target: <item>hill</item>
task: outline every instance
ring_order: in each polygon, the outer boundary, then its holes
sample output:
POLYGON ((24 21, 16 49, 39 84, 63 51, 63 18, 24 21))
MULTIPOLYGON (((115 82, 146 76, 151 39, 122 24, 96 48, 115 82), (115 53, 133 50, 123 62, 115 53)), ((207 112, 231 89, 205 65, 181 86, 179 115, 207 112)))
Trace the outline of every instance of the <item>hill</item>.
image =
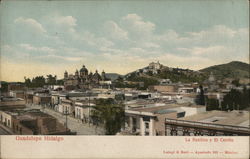
POLYGON ((205 68, 200 70, 202 72, 207 73, 205 74, 210 74, 212 72, 214 76, 218 79, 231 78, 239 79, 248 78, 250 77, 249 74, 250 65, 249 64, 238 61, 234 61, 224 64, 216 65, 205 68))
POLYGON ((150 85, 152 85, 159 84, 161 79, 170 79, 173 83, 180 82, 184 83, 197 82, 201 82, 207 79, 207 75, 198 71, 190 70, 189 69, 175 68, 168 67, 163 65, 158 62, 152 62, 147 66, 143 68, 131 72, 124 76, 124 80, 138 82, 144 82, 144 87, 142 88, 146 88, 150 85))
POLYGON ((123 77, 121 76, 124 76, 116 73, 106 73, 106 77, 112 80, 113 81, 117 79, 118 79, 119 76, 123 77))

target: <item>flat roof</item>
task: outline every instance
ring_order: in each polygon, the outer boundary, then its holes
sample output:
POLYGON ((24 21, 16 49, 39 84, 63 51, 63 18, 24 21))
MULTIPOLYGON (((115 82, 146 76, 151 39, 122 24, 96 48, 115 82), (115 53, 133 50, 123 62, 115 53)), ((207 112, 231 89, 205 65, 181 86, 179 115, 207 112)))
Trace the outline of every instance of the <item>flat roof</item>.
POLYGON ((25 120, 35 120, 36 118, 35 117, 28 114, 23 114, 25 115, 21 115, 15 116, 15 118, 22 121, 25 120))
POLYGON ((3 97, 1 101, 0 102, 13 101, 22 101, 25 100, 21 98, 9 97, 3 97))
POLYGON ((51 97, 51 95, 47 94, 35 94, 35 96, 40 97, 51 97))
POLYGON ((135 108, 130 110, 132 110, 144 112, 151 112, 156 113, 160 111, 161 110, 165 110, 174 109, 182 107, 198 108, 203 108, 204 106, 199 105, 195 105, 188 103, 183 103, 179 104, 166 104, 163 106, 148 107, 140 108, 135 108))
POLYGON ((217 124, 228 125, 238 126, 249 127, 249 112, 247 111, 230 111, 232 112, 220 111, 215 110, 213 111, 209 111, 186 117, 182 118, 181 120, 191 121, 200 122, 217 124))

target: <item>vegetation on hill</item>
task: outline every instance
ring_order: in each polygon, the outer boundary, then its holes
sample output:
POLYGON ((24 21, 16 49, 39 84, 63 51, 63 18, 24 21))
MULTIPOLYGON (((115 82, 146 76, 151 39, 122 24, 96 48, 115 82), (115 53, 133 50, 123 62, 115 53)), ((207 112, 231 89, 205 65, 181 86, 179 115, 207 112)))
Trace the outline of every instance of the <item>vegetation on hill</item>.
POLYGON ((148 75, 138 76, 135 72, 131 74, 130 74, 129 78, 128 76, 126 80, 136 82, 138 82, 138 84, 134 84, 136 88, 140 90, 144 90, 148 88, 148 86, 152 85, 156 85, 159 84, 158 78, 148 75))
MULTIPOLYGON (((131 81, 140 81, 145 83, 145 85, 143 89, 147 88, 147 86, 160 83, 157 81, 160 79, 170 79, 173 83, 180 82, 185 83, 196 82, 201 83, 209 78, 210 73, 212 72, 216 79, 223 79, 228 78, 239 79, 248 78, 250 77, 249 72, 249 68, 250 70, 249 64, 237 61, 235 61, 225 64, 212 66, 207 68, 205 68, 199 71, 195 71, 187 69, 175 68, 170 68, 163 66, 157 73, 153 74, 153 72, 149 71, 145 73, 146 72, 140 71, 140 70, 147 69, 149 68, 147 67, 142 68, 144 69, 140 69, 137 71, 132 72, 124 76, 126 80, 131 81)), ((133 86, 136 87, 138 86, 133 86)))
POLYGON ((249 78, 250 76, 249 74, 250 66, 249 64, 238 61, 232 61, 232 62, 225 64, 217 65, 205 68, 199 71, 209 74, 212 72, 217 79, 232 78, 249 78))
POLYGON ((176 68, 174 68, 170 70, 168 69, 163 69, 159 70, 157 74, 153 74, 152 72, 142 73, 133 72, 125 76, 127 81, 144 82, 144 87, 141 89, 145 89, 150 85, 154 85, 159 84, 159 80, 162 79, 169 79, 173 82, 175 83, 178 82, 186 83, 193 82, 201 82, 208 78, 208 76, 207 74, 199 73, 191 70, 187 70, 176 68))
POLYGON ((174 70, 169 71, 171 70, 164 70, 162 71, 158 74, 154 75, 154 76, 159 78, 162 79, 169 79, 173 82, 180 82, 184 83, 197 82, 201 82, 205 80, 206 78, 207 80, 207 75, 205 74, 201 74, 194 71, 180 71, 180 69, 172 69, 174 70))
POLYGON ((113 81, 117 79, 119 79, 117 78, 121 76, 122 75, 115 73, 106 73, 106 75, 105 75, 107 78, 112 80, 113 81))

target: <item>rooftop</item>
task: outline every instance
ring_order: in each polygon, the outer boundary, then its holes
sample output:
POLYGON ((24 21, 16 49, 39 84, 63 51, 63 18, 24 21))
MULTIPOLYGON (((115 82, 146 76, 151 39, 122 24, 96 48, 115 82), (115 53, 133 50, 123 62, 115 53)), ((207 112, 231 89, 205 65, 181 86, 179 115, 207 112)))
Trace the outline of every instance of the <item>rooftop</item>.
POLYGON ((12 101, 23 101, 25 99, 20 98, 8 97, 5 97, 1 98, 2 103, 3 102, 12 101))
POLYGON ((183 107, 198 108, 202 108, 205 106, 197 105, 193 105, 189 103, 183 103, 179 104, 166 104, 162 106, 149 107, 139 108, 135 108, 131 110, 133 110, 143 112, 150 112, 158 114, 162 114, 163 112, 170 113, 170 109, 177 112, 181 112, 185 111, 180 108, 183 107))
POLYGON ((202 113, 186 117, 182 118, 182 120, 199 122, 208 123, 220 124, 225 125, 229 125, 246 127, 250 127, 249 124, 249 112, 247 111, 233 111, 229 112, 221 111, 209 111, 202 113))

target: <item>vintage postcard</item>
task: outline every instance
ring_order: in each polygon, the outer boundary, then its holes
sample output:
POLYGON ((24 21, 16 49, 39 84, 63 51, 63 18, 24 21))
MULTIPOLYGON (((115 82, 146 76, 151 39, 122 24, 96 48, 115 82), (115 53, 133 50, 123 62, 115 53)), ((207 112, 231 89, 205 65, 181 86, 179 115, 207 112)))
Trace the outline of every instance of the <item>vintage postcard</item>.
POLYGON ((0 0, 0 7, 0 158, 6 159, 43 158, 150 158, 222 158, 245 159, 249 158, 249 138, 250 132, 249 115, 250 107, 249 40, 249 0, 98 0, 0 0))

